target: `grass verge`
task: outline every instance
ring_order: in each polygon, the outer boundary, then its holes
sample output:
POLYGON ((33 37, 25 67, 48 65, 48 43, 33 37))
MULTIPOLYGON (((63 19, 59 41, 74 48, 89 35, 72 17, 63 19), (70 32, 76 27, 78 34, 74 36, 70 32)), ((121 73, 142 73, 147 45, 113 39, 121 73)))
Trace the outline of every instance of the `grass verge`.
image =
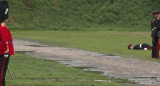
POLYGON ((64 65, 58 63, 54 61, 43 60, 39 59, 32 58, 31 56, 27 56, 27 55, 21 52, 22 53, 17 53, 17 55, 11 57, 10 64, 9 63, 10 68, 15 80, 11 80, 8 73, 6 79, 7 79, 6 84, 7 82, 7 86, 123 86, 119 84, 115 84, 114 82, 108 82, 109 79, 106 77, 102 75, 94 73, 91 73, 85 72, 80 69, 69 67, 69 68, 64 65), (106 82, 97 82, 93 80, 106 80, 106 82))

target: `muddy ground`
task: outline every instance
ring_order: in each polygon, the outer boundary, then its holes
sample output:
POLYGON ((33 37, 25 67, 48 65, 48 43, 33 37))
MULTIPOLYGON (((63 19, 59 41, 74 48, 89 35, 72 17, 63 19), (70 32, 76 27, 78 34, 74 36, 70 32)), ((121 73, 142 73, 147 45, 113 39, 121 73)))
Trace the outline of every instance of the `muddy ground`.
POLYGON ((99 54, 101 53, 87 51, 69 48, 52 46, 45 45, 37 42, 28 41, 24 40, 20 40, 16 39, 15 41, 14 39, 15 50, 18 51, 27 51, 27 54, 30 55, 34 56, 34 57, 43 59, 52 60, 59 62, 63 64, 66 64, 71 67, 87 67, 82 71, 99 71, 101 72, 108 77, 116 78, 127 79, 127 80, 137 82, 137 85, 144 86, 160 86, 160 63, 151 61, 144 61, 136 59, 127 58, 123 58, 119 56, 112 56, 104 54, 99 54), (30 52, 33 51, 35 52, 30 52))

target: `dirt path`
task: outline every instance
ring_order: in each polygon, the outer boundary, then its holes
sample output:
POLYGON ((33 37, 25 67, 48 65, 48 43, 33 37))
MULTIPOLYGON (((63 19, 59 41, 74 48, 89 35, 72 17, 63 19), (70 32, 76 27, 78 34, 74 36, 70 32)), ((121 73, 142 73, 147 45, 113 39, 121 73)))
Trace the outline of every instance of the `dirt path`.
POLYGON ((151 61, 143 61, 135 59, 123 58, 119 56, 109 56, 102 54, 101 54, 94 52, 80 50, 68 48, 60 47, 53 47, 49 46, 34 42, 29 41, 19 40, 15 39, 17 40, 14 40, 15 50, 18 51, 35 51, 27 53, 37 58, 39 58, 51 60, 55 60, 62 63, 63 64, 69 64, 69 66, 80 67, 93 67, 95 68, 84 69, 87 71, 100 71, 104 72, 104 75, 106 75, 110 77, 120 78, 124 78, 129 80, 131 81, 135 81, 142 85, 153 86, 160 86, 160 63, 151 61))

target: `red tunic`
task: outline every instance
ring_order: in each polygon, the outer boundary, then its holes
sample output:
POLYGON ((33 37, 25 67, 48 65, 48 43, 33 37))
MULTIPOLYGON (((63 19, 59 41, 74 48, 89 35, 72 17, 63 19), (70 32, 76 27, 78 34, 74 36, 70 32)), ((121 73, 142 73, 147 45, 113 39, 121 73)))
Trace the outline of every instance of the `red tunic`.
POLYGON ((15 55, 15 53, 13 44, 12 40, 13 41, 12 35, 9 29, 5 26, 2 26, 0 23, 0 55, 4 55, 4 52, 8 50, 6 49, 9 49, 9 55, 15 55))

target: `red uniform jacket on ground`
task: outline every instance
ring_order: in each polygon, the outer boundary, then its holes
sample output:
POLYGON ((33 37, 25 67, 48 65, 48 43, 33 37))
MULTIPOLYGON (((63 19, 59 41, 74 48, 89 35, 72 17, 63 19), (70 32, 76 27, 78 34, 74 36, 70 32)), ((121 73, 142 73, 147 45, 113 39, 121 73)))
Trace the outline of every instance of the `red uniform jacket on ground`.
POLYGON ((15 55, 14 46, 13 48, 13 44, 12 40, 13 42, 12 34, 11 34, 9 29, 5 26, 0 25, 0 55, 4 55, 4 52, 7 51, 7 46, 9 50, 9 55, 15 55))

